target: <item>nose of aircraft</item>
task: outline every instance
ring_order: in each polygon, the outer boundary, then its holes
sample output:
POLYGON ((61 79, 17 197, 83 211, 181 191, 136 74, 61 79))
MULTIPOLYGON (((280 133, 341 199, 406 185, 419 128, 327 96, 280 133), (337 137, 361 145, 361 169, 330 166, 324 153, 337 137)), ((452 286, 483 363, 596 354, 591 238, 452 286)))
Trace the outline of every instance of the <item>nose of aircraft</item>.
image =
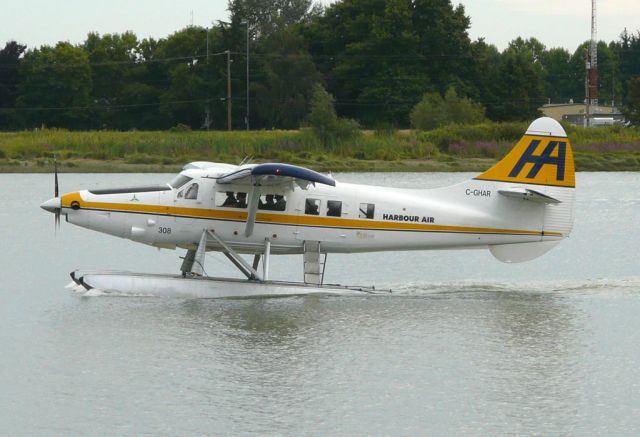
POLYGON ((48 200, 41 204, 40 207, 45 210, 49 212, 54 213, 61 208, 61 202, 59 197, 55 197, 53 198, 48 200))

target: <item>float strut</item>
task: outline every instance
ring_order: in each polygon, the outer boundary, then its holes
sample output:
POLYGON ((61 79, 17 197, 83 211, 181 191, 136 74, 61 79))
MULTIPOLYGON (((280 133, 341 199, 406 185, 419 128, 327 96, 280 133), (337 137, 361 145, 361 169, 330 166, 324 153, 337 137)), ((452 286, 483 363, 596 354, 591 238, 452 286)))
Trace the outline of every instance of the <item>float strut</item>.
POLYGON ((188 250, 185 256, 184 256, 182 264, 180 268, 183 277, 187 277, 185 276, 192 271, 192 268, 194 263, 196 251, 194 250, 188 250))
POLYGON ((226 257, 249 279, 254 279, 262 282, 262 277, 251 265, 214 233, 208 230, 206 234, 212 238, 221 246, 226 257))
POLYGON ((267 282, 269 275, 269 264, 270 258, 271 244, 269 239, 265 239, 265 246, 263 264, 263 280, 267 282))

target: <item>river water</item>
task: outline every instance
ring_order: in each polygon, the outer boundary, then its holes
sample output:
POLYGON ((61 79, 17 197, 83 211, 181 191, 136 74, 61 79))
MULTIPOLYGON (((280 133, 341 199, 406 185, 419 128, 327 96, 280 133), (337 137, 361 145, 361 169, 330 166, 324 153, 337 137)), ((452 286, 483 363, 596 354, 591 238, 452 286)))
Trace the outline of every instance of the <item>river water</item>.
MULTIPOLYGON (((53 216, 37 207, 53 193, 52 175, 0 175, 3 200, 0 218, 2 282, 0 286, 0 435, 243 435, 430 435, 579 434, 637 435, 640 431, 640 266, 639 261, 640 173, 580 173, 577 177, 578 194, 575 226, 571 237, 540 259, 517 265, 501 264, 486 251, 448 251, 329 255, 326 281, 387 287, 397 290, 392 296, 304 297, 210 300, 84 294, 67 288, 69 272, 77 268, 120 269, 153 272, 176 272, 182 251, 162 251, 64 224, 55 235, 53 216)), ((472 174, 398 174, 336 174, 338 181, 405 187, 427 187, 456 183, 472 174)), ((61 174, 62 192, 85 188, 164 182, 170 175, 95 175, 61 174)), ((302 266, 296 257, 273 257, 273 278, 300 280, 302 266)), ((219 254, 207 256, 208 272, 220 275, 233 274, 219 254)))

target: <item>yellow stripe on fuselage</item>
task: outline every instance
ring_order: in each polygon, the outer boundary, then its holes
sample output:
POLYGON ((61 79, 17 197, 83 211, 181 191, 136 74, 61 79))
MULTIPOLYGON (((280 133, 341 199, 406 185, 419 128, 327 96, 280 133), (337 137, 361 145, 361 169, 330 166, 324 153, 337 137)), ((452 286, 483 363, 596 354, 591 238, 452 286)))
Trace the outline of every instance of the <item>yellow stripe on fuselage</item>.
MULTIPOLYGON (((303 216, 257 212, 256 217, 256 223, 279 225, 293 225, 317 227, 398 231, 411 231, 463 233, 494 234, 543 235, 541 231, 458 226, 454 226, 414 223, 406 223, 386 221, 376 221, 365 219, 355 219, 314 216, 303 216)), ((180 207, 157 205, 121 203, 91 202, 84 201, 80 196, 79 192, 65 194, 61 199, 61 207, 70 208, 72 202, 78 202, 80 208, 122 212, 153 214, 189 218, 194 218, 227 220, 243 222, 247 220, 247 211, 241 211, 180 207)), ((561 237, 561 233, 547 231, 544 235, 561 237)))

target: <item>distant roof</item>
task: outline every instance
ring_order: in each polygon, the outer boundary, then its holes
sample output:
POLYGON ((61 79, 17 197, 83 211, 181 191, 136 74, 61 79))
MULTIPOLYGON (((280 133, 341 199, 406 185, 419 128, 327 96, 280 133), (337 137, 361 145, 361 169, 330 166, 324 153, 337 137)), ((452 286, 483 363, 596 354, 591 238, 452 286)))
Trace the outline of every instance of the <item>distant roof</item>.
POLYGON ((545 108, 554 107, 573 106, 584 106, 585 104, 586 103, 578 102, 576 103, 570 103, 550 104, 545 104, 541 107, 545 108))

